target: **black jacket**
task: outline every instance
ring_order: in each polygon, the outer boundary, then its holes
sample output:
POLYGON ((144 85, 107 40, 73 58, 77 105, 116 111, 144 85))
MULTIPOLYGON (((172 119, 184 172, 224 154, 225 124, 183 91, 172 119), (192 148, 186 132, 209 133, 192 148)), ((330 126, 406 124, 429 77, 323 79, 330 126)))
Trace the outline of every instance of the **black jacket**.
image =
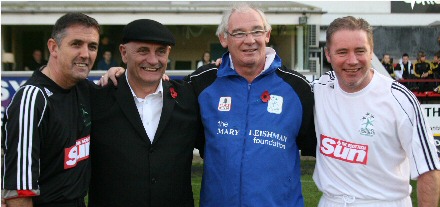
POLYGON ((193 152, 201 125, 197 100, 190 85, 177 81, 163 82, 163 108, 158 128, 153 143, 151 144, 143 125, 125 76, 125 74, 118 79, 118 87, 111 86, 92 92, 92 127, 91 146, 92 176, 89 197, 89 206, 138 207, 194 206, 191 182, 191 171, 193 152), (171 96, 170 88, 174 88, 177 93, 176 99, 171 96))

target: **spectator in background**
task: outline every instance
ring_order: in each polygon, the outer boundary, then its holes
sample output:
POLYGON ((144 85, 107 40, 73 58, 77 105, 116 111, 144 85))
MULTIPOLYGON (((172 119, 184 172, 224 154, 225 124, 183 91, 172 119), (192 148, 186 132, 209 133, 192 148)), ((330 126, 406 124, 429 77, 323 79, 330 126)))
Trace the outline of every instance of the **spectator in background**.
MULTIPOLYGON (((421 51, 420 50, 417 57, 417 61, 414 65, 414 76, 419 79, 429 79, 433 78, 433 75, 430 62, 426 61, 426 56, 425 52, 421 51)), ((435 84, 430 82, 421 82, 423 83, 418 83, 419 90, 422 92, 433 90, 435 86, 435 84)))
POLYGON ((32 58, 27 64, 25 67, 25 70, 28 71, 34 71, 39 69, 43 66, 47 64, 47 62, 43 57, 42 51, 39 49, 35 49, 32 54, 32 58))
MULTIPOLYGON (((440 77, 440 67, 439 69, 440 61, 440 50, 434 54, 433 60, 431 64, 431 70, 433 71, 434 77, 434 78, 439 79, 440 77)), ((439 85, 433 90, 438 93, 439 93, 440 86, 439 85)))
POLYGON ((98 70, 107 70, 112 67, 116 67, 119 66, 115 60, 114 60, 112 56, 112 52, 110 51, 104 51, 103 54, 103 59, 102 59, 98 62, 97 69, 98 70))
POLYGON ((334 20, 327 29, 325 54, 334 70, 323 75, 313 85, 315 101, 315 117, 316 131, 318 142, 315 171, 313 177, 318 188, 323 192, 318 207, 340 207, 344 206, 355 207, 411 207, 411 188, 409 178, 417 180, 417 195, 419 207, 438 207, 440 191, 440 180, 439 173, 440 165, 432 133, 418 101, 411 91, 389 78, 382 75, 372 68, 372 60, 374 48, 373 29, 365 20, 349 16, 334 20))
POLYGON ((391 61, 390 55, 388 54, 384 54, 381 62, 384 67, 390 76, 394 79, 395 79, 394 69, 393 64, 391 61))
POLYGON ((409 55, 406 53, 404 53, 399 61, 399 62, 394 69, 395 77, 396 75, 396 80, 412 78, 413 74, 413 65, 411 61, 409 59, 409 55))
POLYGON ((434 54, 433 61, 431 63, 431 70, 433 74, 434 78, 440 78, 440 72, 439 68, 440 60, 440 51, 438 51, 434 54))
POLYGON ((206 65, 212 63, 214 63, 211 59, 210 53, 207 51, 206 50, 203 54, 202 58, 197 64, 197 68, 202 67, 200 66, 206 65))
MULTIPOLYGON (((108 36, 104 34, 104 35, 101 36, 98 52, 97 61, 96 59, 96 64, 97 64, 104 58, 103 55, 104 52, 106 51, 110 51, 113 56, 115 51, 116 51, 116 47, 112 42, 108 36)), ((97 68, 97 65, 95 65, 94 69, 95 68, 97 68)))
POLYGON ((415 77, 420 78, 432 78, 432 74, 430 62, 426 60, 426 56, 425 52, 421 51, 418 54, 416 63, 414 65, 414 73, 415 77))

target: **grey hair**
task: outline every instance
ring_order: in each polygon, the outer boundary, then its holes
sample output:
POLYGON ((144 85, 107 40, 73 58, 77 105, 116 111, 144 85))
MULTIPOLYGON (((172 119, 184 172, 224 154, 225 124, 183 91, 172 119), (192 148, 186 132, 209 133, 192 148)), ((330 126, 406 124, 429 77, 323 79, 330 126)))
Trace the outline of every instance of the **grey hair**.
POLYGON ((268 22, 266 17, 263 11, 255 6, 252 5, 247 3, 237 3, 233 5, 231 9, 224 11, 222 18, 222 20, 217 29, 216 34, 219 37, 222 33, 224 36, 224 38, 227 38, 227 33, 229 25, 229 20, 232 13, 237 12, 246 12, 250 10, 254 10, 258 12, 262 19, 264 24, 264 30, 269 31, 271 31, 271 26, 268 22))

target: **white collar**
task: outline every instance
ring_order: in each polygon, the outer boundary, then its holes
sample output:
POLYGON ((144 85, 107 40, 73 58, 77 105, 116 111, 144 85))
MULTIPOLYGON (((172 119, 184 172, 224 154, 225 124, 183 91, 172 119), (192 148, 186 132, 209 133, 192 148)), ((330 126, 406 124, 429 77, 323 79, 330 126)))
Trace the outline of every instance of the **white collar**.
MULTIPOLYGON (((160 79, 160 82, 155 92, 149 95, 161 95, 162 97, 163 92, 162 79, 160 79)), ((135 98, 139 98, 143 99, 146 97, 137 97, 134 92, 128 80, 128 70, 125 71, 126 76, 126 80, 128 84, 133 97, 135 98)))
MULTIPOLYGON (((262 72, 262 73, 267 69, 268 69, 273 62, 275 58, 276 54, 276 52, 273 48, 269 47, 267 47, 265 48, 266 52, 266 59, 264 68, 262 72)), ((230 64, 232 69, 235 70, 235 68, 232 61, 231 54, 229 53, 230 64)))

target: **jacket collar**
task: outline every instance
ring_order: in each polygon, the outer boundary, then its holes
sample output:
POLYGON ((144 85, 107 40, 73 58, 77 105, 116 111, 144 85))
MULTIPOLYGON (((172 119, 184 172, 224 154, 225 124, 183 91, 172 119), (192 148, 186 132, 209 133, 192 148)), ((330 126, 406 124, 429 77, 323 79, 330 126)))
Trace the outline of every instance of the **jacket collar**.
MULTIPOLYGON (((282 65, 281 60, 281 58, 277 55, 275 50, 269 47, 266 47, 266 58, 265 67, 259 76, 261 75, 265 75, 273 72, 282 65)), ((239 76, 239 75, 236 71, 234 66, 229 52, 227 52, 223 55, 222 59, 222 63, 219 68, 217 75, 218 77, 231 76, 239 76)))
POLYGON ((170 81, 164 81, 160 83, 162 83, 163 91, 163 106, 161 116, 159 123, 153 142, 153 144, 157 142, 167 125, 170 119, 176 103, 176 101, 172 96, 170 90, 173 86, 170 81))
MULTIPOLYGON (((126 70, 125 73, 125 78, 127 83, 129 87, 133 97, 135 98, 139 98, 143 99, 147 97, 137 97, 134 92, 128 80, 128 70, 126 70)), ((153 94, 160 94, 162 97, 163 93, 162 79, 161 79, 159 84, 156 90, 153 94)))
POLYGON ((117 89, 115 92, 115 97, 118 103, 121 110, 127 119, 134 128, 141 138, 147 142, 145 143, 150 143, 147 135, 144 128, 138 111, 135 102, 133 98, 132 93, 130 93, 130 88, 125 75, 124 73, 122 76, 118 78, 118 82, 119 82, 117 89))

